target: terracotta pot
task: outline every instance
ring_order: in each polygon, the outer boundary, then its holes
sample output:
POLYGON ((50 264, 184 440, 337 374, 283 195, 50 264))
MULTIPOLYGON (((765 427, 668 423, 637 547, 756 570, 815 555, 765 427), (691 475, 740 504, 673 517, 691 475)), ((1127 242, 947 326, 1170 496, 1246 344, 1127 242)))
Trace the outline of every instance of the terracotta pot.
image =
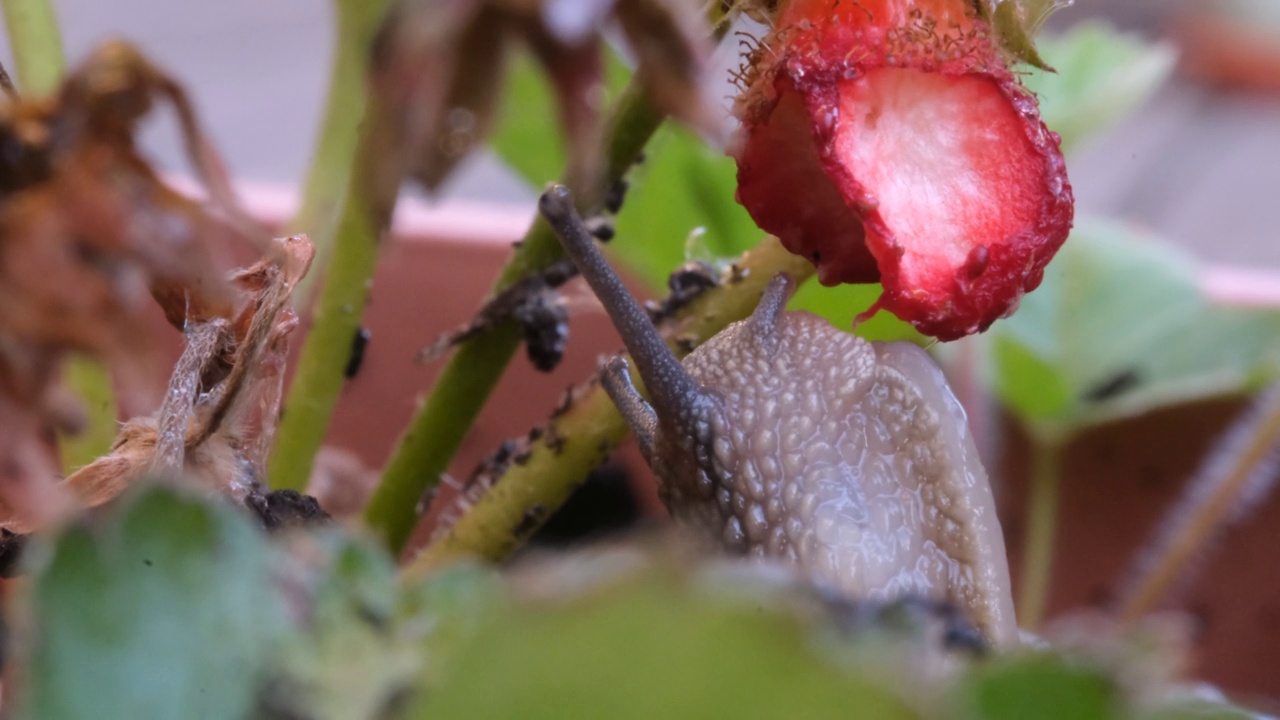
POLYGON ((1269 16, 1259 11, 1249 12, 1247 2, 1255 2, 1260 7, 1272 0, 1251 0, 1228 2, 1221 0, 1201 0, 1190 4, 1175 15, 1170 34, 1182 49, 1180 60, 1184 70, 1192 76, 1227 87, 1275 93, 1280 91, 1280 26, 1274 14, 1269 16))
MULTIPOLYGON (((1089 430, 1068 446, 1064 461, 1056 546, 1049 603, 1049 617, 1083 608, 1107 608, 1125 574, 1214 442, 1249 403, 1237 400, 1208 402, 1173 408, 1089 430)), ((1203 551, 1184 591, 1163 606, 1191 613, 1195 621, 1196 675, 1230 692, 1263 696, 1273 705, 1280 700, 1280 573, 1276 570, 1280 547, 1280 495, 1273 493, 1214 545, 1203 551)), ((1016 588, 1022 561, 1026 498, 1030 461, 1028 441, 1014 421, 1003 420, 1005 453, 991 471, 1004 481, 997 498, 1016 588)))

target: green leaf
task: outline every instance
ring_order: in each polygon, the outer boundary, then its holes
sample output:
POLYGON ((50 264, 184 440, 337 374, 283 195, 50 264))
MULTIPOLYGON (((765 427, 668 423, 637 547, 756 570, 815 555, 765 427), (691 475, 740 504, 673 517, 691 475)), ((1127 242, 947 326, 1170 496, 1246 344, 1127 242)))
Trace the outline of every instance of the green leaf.
POLYGON ((992 353, 1000 371, 994 379, 996 394, 1003 398, 1013 411, 1029 421, 1041 421, 1054 418, 1064 412, 1072 401, 1072 391, 1065 376, 1036 354, 1031 348, 1008 337, 995 337, 992 342, 992 353))
POLYGON ((1117 224, 1082 221, 1046 272, 1042 286, 1025 297, 1017 314, 996 324, 980 341, 988 344, 988 383, 1002 403, 1033 429, 1041 433, 1067 435, 1088 426, 1148 412, 1159 407, 1252 390, 1280 372, 1280 310, 1216 307, 1202 293, 1194 264, 1170 246, 1117 224))
POLYGON ((1106 720, 1123 717, 1123 700, 1115 683, 1096 669, 1061 657, 1045 654, 998 659, 975 668, 960 686, 956 706, 961 720, 1024 720, 1031 717, 1040 720, 1106 720))
POLYGON ((665 289, 668 274, 690 258, 713 262, 736 257, 756 244, 763 234, 735 199, 736 165, 732 159, 708 147, 694 135, 669 123, 659 130, 646 148, 646 160, 629 175, 630 188, 621 212, 616 220, 617 238, 606 247, 611 255, 654 289, 665 289), (697 250, 689 253, 690 237, 696 237, 697 250))
POLYGON ((262 698, 258 713, 281 718, 303 717, 318 720, 351 720, 386 717, 386 712, 410 690, 424 661, 415 630, 419 618, 403 603, 392 558, 378 546, 329 531, 314 535, 299 535, 291 539, 294 566, 289 574, 310 593, 309 606, 303 614, 301 632, 290 637, 271 676, 271 683, 262 698))
POLYGON ((502 606, 506 596, 506 589, 496 571, 489 567, 466 564, 461 564, 433 572, 425 581, 406 589, 406 601, 411 616, 425 618, 425 648, 431 660, 427 667, 426 676, 429 684, 447 671, 453 659, 474 637, 485 622, 502 606))
POLYGON ((28 696, 31 717, 69 719, 216 717, 246 717, 253 704, 259 682, 285 626, 283 604, 270 583, 267 547, 261 532, 242 514, 223 502, 192 499, 168 487, 151 487, 125 503, 97 530, 80 524, 69 528, 55 541, 48 565, 34 578, 28 696))
MULTIPOLYGON (((623 581, 606 588, 590 588, 572 600, 512 603, 483 626, 473 640, 456 656, 442 681, 420 697, 409 718, 519 717, 524 718, 711 718, 715 717, 897 719, 918 717, 889 692, 826 661, 810 644, 805 625, 793 616, 751 604, 717 601, 683 584, 651 573, 650 577, 623 581)), ((575 572, 581 583, 590 565, 575 572)))
MULTIPOLYGON (((825 318, 836 327, 845 329, 852 328, 854 317, 869 308, 881 295, 882 289, 878 283, 825 287, 813 279, 800 288, 789 305, 789 309, 810 311, 825 318)), ((909 341, 924 346, 933 341, 922 335, 912 326, 886 311, 881 311, 871 318, 859 324, 854 330, 855 334, 869 340, 878 341, 909 341)))
POLYGON ((1122 119, 1148 99, 1172 72, 1176 54, 1168 43, 1151 43, 1133 35, 1121 34, 1102 22, 1084 22, 1076 25, 1064 35, 1041 37, 1038 42, 1040 54, 1057 73, 1033 68, 1023 78, 1024 84, 1039 96, 1041 115, 1047 126, 1061 136, 1063 150, 1069 152, 1087 138, 1100 132, 1122 119))

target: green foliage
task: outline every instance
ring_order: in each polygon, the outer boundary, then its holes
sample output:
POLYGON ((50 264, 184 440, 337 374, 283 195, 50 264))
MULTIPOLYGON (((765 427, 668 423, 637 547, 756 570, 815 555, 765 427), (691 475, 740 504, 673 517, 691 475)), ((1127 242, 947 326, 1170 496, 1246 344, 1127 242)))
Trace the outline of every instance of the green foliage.
POLYGON ((1172 47, 1163 43, 1150 43, 1137 37, 1119 33, 1103 22, 1078 23, 1069 31, 1059 36, 1047 36, 1036 40, 1040 54, 1057 72, 1032 69, 1023 77, 1024 84, 1039 96, 1041 115, 1047 126, 1061 135, 1063 151, 1071 152, 1085 139, 1102 131, 1122 119, 1148 99, 1170 74, 1174 65, 1175 53, 1172 47))
POLYGON ((269 566, 260 532, 232 508, 194 500, 159 488, 128 500, 112 520, 100 527, 74 526, 56 540, 47 566, 35 577, 32 604, 29 715, 40 718, 232 718, 246 716, 284 627, 284 600, 270 589, 269 566))
POLYGON ((779 717, 892 719, 920 717, 886 690, 828 664, 806 641, 805 627, 798 618, 748 605, 719 602, 682 587, 658 571, 560 602, 512 604, 483 627, 433 692, 423 696, 413 718, 525 717, 530 718, 779 717))
POLYGON ((243 513, 219 499, 196 499, 164 486, 146 489, 92 525, 73 525, 53 542, 50 555, 34 579, 31 598, 21 606, 19 658, 27 661, 26 693, 18 693, 30 718, 305 718, 343 720, 382 718, 408 698, 423 672, 426 640, 437 658, 462 642, 474 622, 467 620, 489 607, 483 598, 496 594, 490 572, 453 570, 427 586, 402 590, 392 558, 377 546, 334 530, 269 539, 243 513))
POLYGON ((646 160, 629 175, 631 186, 623 209, 617 220, 617 238, 608 245, 612 255, 655 289, 665 288, 667 278, 672 270, 690 259, 713 261, 736 257, 756 244, 762 233, 734 197, 736 186, 736 168, 732 159, 709 147, 693 134, 681 128, 666 125, 646 147, 646 160))
POLYGON ((164 486, 140 492, 93 523, 72 526, 54 541, 19 616, 17 658, 26 672, 14 695, 24 701, 25 718, 305 718, 343 720, 470 717, 591 718, 710 717, 1003 720, 1007 718, 1235 718, 1232 709, 1200 700, 1175 701, 1144 715, 1115 678, 1079 659, 1043 651, 988 660, 940 644, 942 620, 908 604, 871 611, 830 604, 808 585, 726 562, 691 563, 687 554, 635 546, 526 566, 504 581, 491 570, 456 565, 410 586, 398 579, 391 557, 380 548, 332 529, 269 539, 223 500, 192 498, 164 486))
POLYGON ((306 604, 298 627, 285 642, 260 701, 259 714, 284 718, 303 717, 315 720, 338 720, 379 717, 408 692, 421 664, 418 637, 422 630, 407 629, 405 619, 412 616, 399 591, 395 567, 385 552, 371 544, 355 542, 334 531, 290 538, 290 554, 282 557, 287 573, 303 585, 306 604))
POLYGON ((1038 720, 1111 720, 1125 717, 1123 698, 1116 684, 1099 670, 1063 657, 1046 653, 1003 659, 975 668, 957 690, 959 717, 965 720, 1021 720, 1034 717, 1038 720))
POLYGON ((1043 439, 1062 438, 1091 425, 1140 414, 1160 407, 1255 389, 1280 372, 1280 310, 1227 307, 1213 304, 1200 288, 1192 261, 1160 242, 1120 225, 1094 221, 1081 223, 1047 270, 1042 287, 1025 297, 1017 314, 996 324, 983 339, 988 345, 987 379, 999 399, 1043 439))

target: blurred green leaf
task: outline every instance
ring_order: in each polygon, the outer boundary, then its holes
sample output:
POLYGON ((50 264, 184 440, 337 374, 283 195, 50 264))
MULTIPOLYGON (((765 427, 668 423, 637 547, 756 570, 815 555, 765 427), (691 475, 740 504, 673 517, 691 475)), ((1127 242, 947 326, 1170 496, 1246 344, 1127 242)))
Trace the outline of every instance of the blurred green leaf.
POLYGON ((1119 121, 1147 100, 1172 72, 1176 54, 1168 43, 1151 43, 1136 36, 1123 34, 1101 22, 1083 22, 1062 35, 1041 37, 1037 41, 1040 54, 1057 73, 1032 68, 1023 78, 1024 84, 1039 96, 1041 115, 1047 126, 1061 135, 1063 151, 1069 152, 1090 136, 1098 133, 1119 121))
POLYGON ((958 716, 964 720, 1099 720, 1125 717, 1123 699, 1115 683, 1097 670, 1057 656, 1042 654, 998 659, 983 665, 978 665, 960 685, 957 702, 958 716))
POLYGON ((491 567, 466 564, 461 564, 433 572, 426 580, 405 589, 406 601, 409 616, 422 619, 426 651, 430 660, 424 673, 428 684, 432 685, 451 665, 454 657, 462 651, 494 613, 504 606, 506 588, 496 570, 491 567))
POLYGON ((1280 372, 1280 310, 1217 307, 1202 293, 1192 261, 1165 244, 1117 224, 1082 221, 1047 270, 1041 287, 1024 298, 1017 314, 996 324, 981 340, 988 343, 988 382, 1000 400, 1038 434, 1066 436, 1087 426, 1151 411, 1155 408, 1252 390, 1280 372))
POLYGON ((31 718, 236 718, 246 716, 285 625, 283 605, 270 583, 267 547, 262 535, 243 514, 222 502, 191 499, 167 487, 154 487, 133 498, 96 530, 81 524, 69 528, 55 541, 50 562, 34 580, 29 675, 31 718))
POLYGON ((1052 418, 1061 414, 1068 408, 1073 399, 1072 392, 1066 377, 1054 367, 1037 355, 1030 347, 1007 336, 993 337, 991 350, 995 362, 1000 371, 993 380, 997 395, 1004 399, 1014 412, 1026 419, 1052 418))
POLYGON ((490 717, 553 718, 839 718, 882 720, 918 717, 886 690, 835 667, 810 647, 803 624, 794 617, 749 604, 716 601, 681 583, 650 576, 646 579, 624 581, 607 588, 592 588, 577 598, 548 603, 516 603, 487 623, 455 659, 442 681, 421 697, 410 717, 432 719, 490 717))
POLYGON ((708 147, 696 135, 668 123, 655 136, 646 149, 646 160, 629 174, 630 188, 621 212, 616 220, 617 238, 606 247, 612 257, 622 262, 632 273, 656 289, 665 289, 668 275, 689 258, 715 262, 736 257, 756 244, 763 234, 736 200, 736 165, 732 159, 708 147), (697 232, 696 249, 690 252, 690 237, 697 232))
MULTIPOLYGON (((801 287, 789 305, 790 309, 807 310, 825 318, 838 328, 847 329, 852 328, 854 317, 868 308, 879 298, 883 288, 877 283, 829 287, 823 286, 814 279, 801 287)), ((855 334, 872 341, 909 341, 923 346, 933 341, 923 336, 910 325, 889 312, 883 311, 857 326, 855 334)))
POLYGON ((294 602, 305 602, 300 631, 289 638, 271 675, 271 681, 259 704, 259 716, 321 720, 357 720, 381 718, 409 691, 424 661, 414 626, 421 619, 407 609, 401 597, 393 560, 378 546, 331 531, 291 537, 291 577, 307 591, 294 602))

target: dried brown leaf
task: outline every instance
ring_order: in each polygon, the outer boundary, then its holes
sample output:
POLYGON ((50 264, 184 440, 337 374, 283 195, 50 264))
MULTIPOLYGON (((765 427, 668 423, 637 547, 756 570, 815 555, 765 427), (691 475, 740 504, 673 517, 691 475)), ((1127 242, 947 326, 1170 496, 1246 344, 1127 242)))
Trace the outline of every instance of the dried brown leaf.
POLYGON ((585 40, 573 44, 560 40, 544 25, 530 22, 524 25, 524 38, 535 57, 547 73, 555 95, 561 128, 567 144, 569 165, 564 174, 568 183, 575 186, 591 186, 600 174, 600 154, 604 129, 599 119, 604 101, 604 65, 600 42, 594 35, 588 35, 585 40))
POLYGON ((507 18, 493 7, 484 7, 456 41, 454 74, 448 80, 448 89, 438 109, 439 116, 428 122, 431 131, 425 139, 424 151, 414 175, 430 190, 436 190, 461 160, 482 143, 491 131, 501 92, 509 31, 507 18))
POLYGON ((705 25, 698 5, 687 0, 620 0, 615 11, 630 47, 637 59, 637 73, 656 107, 707 136, 716 136, 719 132, 719 115, 706 87, 710 47, 706 39, 705 25))
MULTIPOLYGON (((52 450, 44 439, 52 428, 65 429, 77 420, 75 406, 58 384, 60 365, 70 352, 106 359, 114 376, 122 409, 135 413, 152 406, 155 361, 145 316, 154 296, 175 326, 184 327, 193 319, 232 318, 247 307, 226 277, 229 247, 237 243, 265 252, 267 234, 240 209, 221 163, 199 125, 192 104, 179 84, 126 44, 107 42, 71 73, 54 97, 37 101, 14 99, 0 108, 0 314, 0 461, 8 476, 0 486, 0 519, 8 518, 10 530, 45 523, 62 511, 52 450), (134 133, 158 100, 167 101, 176 112, 193 167, 207 189, 209 204, 193 201, 169 189, 135 148, 134 133)), ((136 422, 122 436, 111 456, 82 477, 96 499, 146 447, 145 433, 136 422)))
POLYGON ((599 118, 603 94, 603 62, 600 52, 603 28, 617 20, 638 60, 640 74, 657 107, 708 135, 719 134, 719 114, 704 88, 710 46, 701 9, 690 0, 402 0, 390 14, 375 44, 372 82, 375 100, 387 113, 384 152, 378 153, 383 170, 372 174, 389 187, 379 186, 376 198, 393 194, 395 189, 388 179, 402 177, 404 156, 421 159, 411 172, 430 189, 438 188, 454 167, 490 133, 505 73, 508 44, 520 36, 550 77, 570 155, 569 179, 590 181, 598 169, 601 134, 599 118))
POLYGON ((241 500, 255 489, 278 417, 288 336, 297 325, 297 317, 287 303, 291 292, 309 268, 315 250, 305 235, 279 239, 271 258, 234 273, 234 281, 248 296, 244 304, 252 310, 246 327, 237 330, 243 318, 241 312, 188 325, 186 347, 171 376, 165 402, 154 416, 131 419, 120 431, 110 453, 69 476, 63 484, 90 507, 109 501, 145 474, 185 478, 206 489, 222 492, 241 500))

